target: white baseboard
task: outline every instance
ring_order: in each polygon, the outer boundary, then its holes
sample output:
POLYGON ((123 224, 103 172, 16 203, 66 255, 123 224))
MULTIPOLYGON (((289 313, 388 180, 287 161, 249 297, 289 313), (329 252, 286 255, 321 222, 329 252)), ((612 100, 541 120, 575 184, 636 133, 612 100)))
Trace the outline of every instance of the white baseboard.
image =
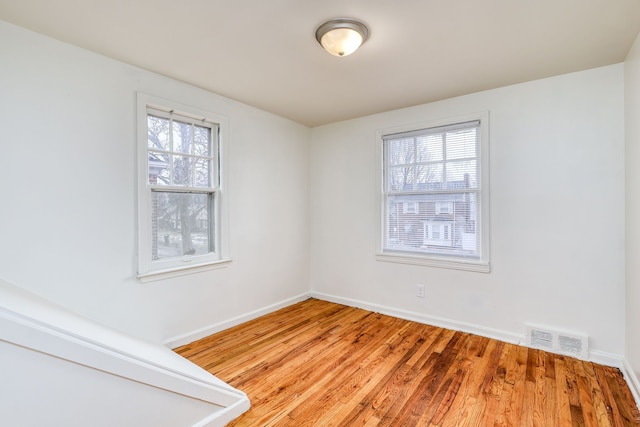
MULTIPOLYGON (((318 292, 311 292, 310 297, 345 305, 364 309, 404 319, 457 331, 461 331, 518 345, 526 346, 526 338, 524 334, 518 334, 459 321, 398 309, 368 302, 335 296, 318 292)), ((622 369, 623 365, 623 359, 620 355, 612 354, 592 349, 589 353, 589 361, 622 369)))
POLYGON ((172 349, 185 345, 218 332, 222 331, 270 313, 310 298, 310 293, 304 293, 299 295, 251 312, 232 318, 228 320, 204 327, 197 330, 176 336, 168 339, 163 342, 164 345, 172 349))
POLYGON ((589 350, 589 359, 588 361, 603 365, 617 368, 622 369, 623 367, 624 360, 622 356, 601 351, 597 350, 589 350))
POLYGON ((453 330, 470 333, 510 343, 522 345, 524 341, 524 335, 515 334, 509 332, 480 326, 468 323, 423 314, 362 301, 316 292, 311 292, 310 296, 318 299, 376 312, 387 315, 421 323, 453 330))
POLYGON ((625 379, 628 384, 637 405, 640 409, 640 380, 633 369, 625 358, 621 370, 625 379))
MULTIPOLYGON (((205 327, 192 332, 174 337, 165 341, 164 345, 173 349, 264 315, 305 300, 309 298, 313 298, 353 307, 360 308, 379 313, 421 323, 458 331, 469 333, 514 344, 526 346, 525 334, 517 334, 505 331, 439 317, 426 315, 423 314, 353 299, 313 291, 302 294, 228 320, 205 327)), ((619 368, 629 386, 637 405, 640 407, 640 381, 626 360, 622 356, 591 349, 589 355, 589 361, 605 365, 619 368)))

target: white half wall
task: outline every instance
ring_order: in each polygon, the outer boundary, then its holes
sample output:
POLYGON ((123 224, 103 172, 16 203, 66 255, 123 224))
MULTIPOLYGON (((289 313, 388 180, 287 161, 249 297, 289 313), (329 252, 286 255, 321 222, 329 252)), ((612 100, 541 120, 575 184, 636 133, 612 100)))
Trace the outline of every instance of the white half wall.
POLYGON ((192 86, 87 51, 0 21, 0 116, 2 120, 0 181, 2 185, 0 220, 0 277, 101 323, 158 343, 232 319, 308 292, 309 250, 309 128, 192 86), (231 265, 225 268, 143 284, 136 277, 136 92, 141 92, 225 116, 229 121, 228 160, 228 184, 231 265))
POLYGON ((68 426, 136 426, 143 425, 166 426, 223 426, 249 409, 249 399, 245 394, 229 386, 204 370, 161 345, 143 341, 92 322, 21 289, 0 280, 0 361, 3 367, 2 372, 0 408, 3 424, 21 426, 63 425, 68 426))
POLYGON ((625 64, 625 119, 626 141, 626 270, 626 338, 625 355, 627 376, 631 377, 629 383, 637 401, 640 406, 640 262, 640 197, 640 49, 640 35, 628 54, 625 64))
POLYGON ((414 318, 437 319, 443 324, 466 325, 471 329, 505 337, 525 336, 525 322, 588 334, 593 357, 621 365, 624 348, 624 231, 624 65, 616 65, 545 79, 319 127, 312 129, 311 158, 311 292, 334 300, 357 301, 372 307, 387 307, 387 312, 410 313, 414 318), (491 246, 491 270, 489 274, 375 261, 376 208, 376 131, 459 116, 484 110, 490 114, 491 246), (416 298, 416 284, 425 284, 426 298, 416 298))

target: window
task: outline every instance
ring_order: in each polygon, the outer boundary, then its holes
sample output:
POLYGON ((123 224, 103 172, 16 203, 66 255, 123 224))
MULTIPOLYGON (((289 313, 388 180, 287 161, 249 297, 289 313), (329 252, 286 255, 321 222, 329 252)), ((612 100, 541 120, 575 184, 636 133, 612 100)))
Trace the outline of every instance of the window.
POLYGON ((452 228, 452 223, 448 222, 445 223, 428 221, 423 221, 424 231, 424 237, 423 244, 427 244, 433 246, 441 246, 451 247, 453 243, 450 232, 452 228))
POLYGON ((432 239, 437 240, 441 239, 440 238, 440 226, 432 226, 432 239))
POLYGON ((442 202, 438 201, 440 202, 436 202, 436 215, 452 214, 453 212, 453 203, 451 202, 442 202))
MULTIPOLYGON (((488 248, 488 113, 467 117, 463 120, 411 129, 395 129, 380 133, 380 181, 382 185, 380 200, 380 221, 381 232, 378 245, 378 260, 438 266, 489 272, 488 248), (397 208, 399 203, 425 206, 412 216, 400 215, 397 208), (411 233, 406 226, 409 221, 413 224, 419 220, 419 226, 410 228, 411 233)), ((408 213, 405 206, 402 213, 408 213)))
POLYGON ((214 265, 224 261, 224 246, 223 231, 226 226, 223 215, 221 135, 224 120, 216 115, 145 96, 139 95, 139 226, 139 277, 163 275, 214 265))
POLYGON ((403 213, 408 214, 413 214, 417 213, 416 203, 414 202, 407 202, 403 203, 403 213))

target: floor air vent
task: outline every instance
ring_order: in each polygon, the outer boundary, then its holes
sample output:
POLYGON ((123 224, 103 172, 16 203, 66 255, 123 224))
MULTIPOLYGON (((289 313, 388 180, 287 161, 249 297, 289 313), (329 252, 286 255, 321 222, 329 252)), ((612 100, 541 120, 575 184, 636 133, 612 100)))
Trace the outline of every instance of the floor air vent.
POLYGON ((588 360, 588 336, 584 334, 554 330, 537 326, 527 325, 527 344, 532 347, 547 351, 575 357, 584 360, 588 360))

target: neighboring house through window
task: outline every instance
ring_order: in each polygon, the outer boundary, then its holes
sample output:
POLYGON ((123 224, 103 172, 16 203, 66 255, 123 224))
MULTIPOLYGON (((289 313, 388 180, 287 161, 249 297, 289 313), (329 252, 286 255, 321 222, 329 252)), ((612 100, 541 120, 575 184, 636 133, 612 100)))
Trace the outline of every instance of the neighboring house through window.
POLYGON ((416 214, 417 212, 417 203, 415 202, 407 202, 403 203, 403 213, 408 214, 416 214))
POLYGON ((381 234, 378 246, 378 259, 386 261, 396 261, 489 272, 488 216, 488 114, 484 113, 462 120, 414 129, 405 129, 380 132, 381 148, 381 234))
POLYGON ((139 276, 144 277, 155 274, 203 267, 224 261, 223 233, 227 221, 222 221, 223 203, 222 187, 221 134, 224 119, 213 114, 139 94, 139 101, 139 212, 139 276))

